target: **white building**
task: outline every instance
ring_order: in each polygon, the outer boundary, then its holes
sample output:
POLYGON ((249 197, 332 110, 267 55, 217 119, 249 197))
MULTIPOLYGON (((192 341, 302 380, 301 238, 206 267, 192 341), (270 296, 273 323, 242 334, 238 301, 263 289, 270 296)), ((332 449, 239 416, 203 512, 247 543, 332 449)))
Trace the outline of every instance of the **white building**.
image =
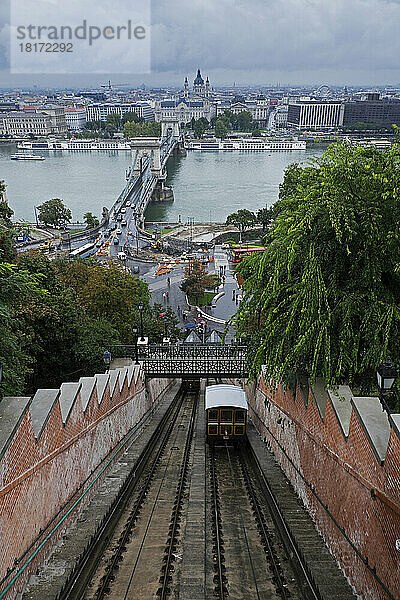
POLYGON ((275 126, 279 128, 280 127, 286 127, 288 122, 288 106, 287 106, 282 105, 277 107, 274 114, 274 118, 275 126))
POLYGON ((228 110, 235 114, 245 111, 250 113, 254 121, 264 124, 268 121, 268 117, 270 108, 266 99, 263 98, 252 100, 248 100, 232 102, 222 102, 216 105, 216 112, 217 116, 221 114, 226 110, 228 110))
POLYGON ((36 136, 45 136, 53 133, 52 129, 50 116, 41 112, 31 111, 14 111, 16 112, 5 113, 0 115, 0 133, 18 137, 23 136, 35 135, 36 136))
POLYGON ((95 103, 86 107, 86 121, 106 121, 107 115, 116 114, 122 118, 125 113, 130 112, 136 113, 138 117, 143 118, 146 122, 154 120, 154 112, 149 103, 145 102, 123 103, 114 103, 110 102, 106 103, 95 103))
POLYGON ((321 129, 334 129, 343 125, 344 109, 344 104, 340 101, 318 101, 308 100, 306 101, 290 101, 288 108, 288 125, 294 126, 300 129, 308 129, 312 128, 321 129))
POLYGON ((192 100, 184 98, 179 98, 179 99, 156 101, 154 110, 155 120, 159 122, 170 119, 176 120, 180 123, 188 123, 193 119, 197 120, 202 117, 206 118, 209 122, 215 116, 216 112, 215 106, 207 99, 192 100))
POLYGON ((85 128, 86 120, 86 108, 68 107, 64 108, 65 113, 65 117, 67 126, 70 131, 80 131, 85 128))
POLYGON ((56 105, 46 105, 39 108, 39 111, 49 116, 50 118, 51 133, 56 134, 62 135, 67 132, 67 128, 65 115, 64 108, 56 105))

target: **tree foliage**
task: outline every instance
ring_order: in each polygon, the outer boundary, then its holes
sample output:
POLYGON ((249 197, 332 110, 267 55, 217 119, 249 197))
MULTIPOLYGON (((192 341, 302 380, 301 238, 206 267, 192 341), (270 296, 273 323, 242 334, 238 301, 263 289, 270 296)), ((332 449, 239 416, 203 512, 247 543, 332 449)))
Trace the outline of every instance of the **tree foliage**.
MULTIPOLYGON (((106 266, 89 259, 78 259, 72 262, 61 259, 51 261, 41 253, 30 252, 20 254, 13 265, 0 261, 0 334, 2 341, 0 349, 0 362, 4 367, 4 378, 3 393, 10 396, 33 391, 39 387, 57 387, 64 381, 78 380, 81 375, 89 375, 103 370, 103 351, 115 344, 132 344, 132 323, 140 323, 139 302, 144 302, 143 323, 145 331, 152 341, 161 342, 164 330, 159 308, 150 306, 150 294, 147 284, 123 270, 116 263, 106 266)), ((176 318, 171 313, 168 317, 174 337, 180 336, 176 318)))
POLYGON ((122 119, 122 124, 125 124, 126 122, 143 123, 144 121, 143 117, 139 117, 136 112, 129 111, 125 113, 124 112, 122 119))
POLYGON ((221 119, 217 119, 215 123, 215 130, 214 128, 215 137, 221 139, 225 139, 228 133, 228 128, 224 121, 221 119))
POLYGON ((160 137, 161 133, 161 124, 157 122, 140 123, 132 122, 126 122, 123 128, 124 138, 143 137, 160 137))
POLYGON ((14 236, 12 228, 13 224, 11 218, 14 213, 7 203, 5 195, 6 187, 4 181, 0 181, 0 260, 11 262, 15 254, 15 251, 13 246, 14 236))
POLYGON ((209 126, 209 123, 207 119, 203 117, 202 117, 197 120, 193 119, 191 123, 194 134, 196 138, 201 138, 209 126))
POLYGON ((221 284, 220 278, 217 275, 208 273, 205 269, 203 264, 199 261, 192 261, 185 269, 185 276, 180 287, 192 300, 194 303, 198 303, 206 290, 209 289, 214 289, 221 284))
POLYGON ((226 220, 226 225, 232 225, 240 229, 244 230, 248 228, 252 227, 257 223, 257 218, 254 213, 246 209, 241 209, 236 212, 229 215, 226 220))
POLYGON ((31 370, 31 363, 27 348, 30 341, 29 333, 24 328, 24 321, 22 313, 22 309, 31 297, 37 299, 44 293, 40 285, 40 278, 32 275, 25 269, 18 269, 15 265, 5 262, 0 262, 0 337, 1 341, 0 352, 0 362, 3 368, 2 394, 12 394, 22 393, 26 379, 31 370))
POLYGON ((90 212, 88 212, 84 214, 84 221, 87 225, 87 229, 95 228, 99 225, 99 221, 97 217, 90 212))
POLYGON ((264 231, 267 230, 272 222, 274 215, 274 211, 273 207, 265 207, 263 208, 258 210, 257 213, 257 222, 261 224, 263 228, 264 231))
POLYGON ((59 227, 71 221, 72 217, 71 211, 67 208, 65 206, 62 200, 58 198, 54 198, 45 202, 41 205, 37 207, 39 211, 39 220, 46 225, 51 225, 57 227, 59 227))
POLYGON ((338 144, 330 147, 326 153, 311 166, 303 167, 292 165, 285 174, 269 235, 269 245, 266 252, 243 261, 238 268, 244 280, 244 297, 236 319, 238 335, 249 335, 253 377, 264 363, 268 375, 287 381, 298 370, 306 371, 311 377, 322 376, 330 383, 346 381, 369 386, 375 376, 376 366, 389 356, 399 365, 400 353, 400 145, 382 152, 372 149, 353 148, 338 144))

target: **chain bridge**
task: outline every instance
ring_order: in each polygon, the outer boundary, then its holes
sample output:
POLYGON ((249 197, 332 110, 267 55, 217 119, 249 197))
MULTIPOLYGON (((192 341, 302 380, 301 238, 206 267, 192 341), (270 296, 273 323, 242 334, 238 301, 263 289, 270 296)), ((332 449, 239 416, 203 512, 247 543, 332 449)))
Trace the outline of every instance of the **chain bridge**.
POLYGON ((141 363, 147 377, 167 378, 176 377, 186 379, 212 377, 235 377, 240 378, 247 377, 249 373, 247 361, 247 346, 229 345, 191 345, 179 343, 158 345, 151 344, 147 346, 119 345, 111 347, 111 354, 113 358, 130 358, 141 363))

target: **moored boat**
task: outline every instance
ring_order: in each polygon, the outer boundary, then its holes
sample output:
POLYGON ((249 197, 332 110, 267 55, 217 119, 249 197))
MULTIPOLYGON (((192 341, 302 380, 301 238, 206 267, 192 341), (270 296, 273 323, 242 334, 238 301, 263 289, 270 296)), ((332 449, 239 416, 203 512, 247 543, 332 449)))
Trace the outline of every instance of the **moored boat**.
POLYGON ((11 160, 23 160, 38 161, 42 161, 46 159, 43 156, 30 154, 18 153, 20 154, 15 154, 11 156, 11 160))

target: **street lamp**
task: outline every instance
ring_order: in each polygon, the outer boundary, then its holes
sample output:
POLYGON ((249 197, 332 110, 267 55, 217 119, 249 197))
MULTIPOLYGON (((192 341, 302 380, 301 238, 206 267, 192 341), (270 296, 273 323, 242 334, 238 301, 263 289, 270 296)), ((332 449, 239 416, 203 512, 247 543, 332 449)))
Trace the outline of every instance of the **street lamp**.
POLYGON ((160 317, 163 318, 164 322, 164 339, 168 339, 167 322, 166 315, 167 317, 166 313, 160 313, 160 317))
POLYGON ((141 300, 138 305, 138 307, 140 314, 140 330, 141 334, 140 341, 142 342, 146 341, 145 340, 143 332, 143 314, 144 304, 141 300))
POLYGON ((379 398, 383 409, 390 414, 390 410, 385 400, 385 395, 389 393, 398 374, 397 373, 396 369, 392 364, 390 359, 387 359, 384 363, 380 364, 377 368, 377 379, 379 390, 379 398))
POLYGON ((135 364, 139 364, 138 353, 138 343, 137 345, 138 339, 138 327, 136 323, 135 322, 132 326, 132 330, 134 339, 135 353, 135 364))
POLYGON ((106 367, 106 372, 108 372, 110 367, 111 361, 111 353, 109 350, 105 350, 104 354, 103 355, 103 360, 106 367))

